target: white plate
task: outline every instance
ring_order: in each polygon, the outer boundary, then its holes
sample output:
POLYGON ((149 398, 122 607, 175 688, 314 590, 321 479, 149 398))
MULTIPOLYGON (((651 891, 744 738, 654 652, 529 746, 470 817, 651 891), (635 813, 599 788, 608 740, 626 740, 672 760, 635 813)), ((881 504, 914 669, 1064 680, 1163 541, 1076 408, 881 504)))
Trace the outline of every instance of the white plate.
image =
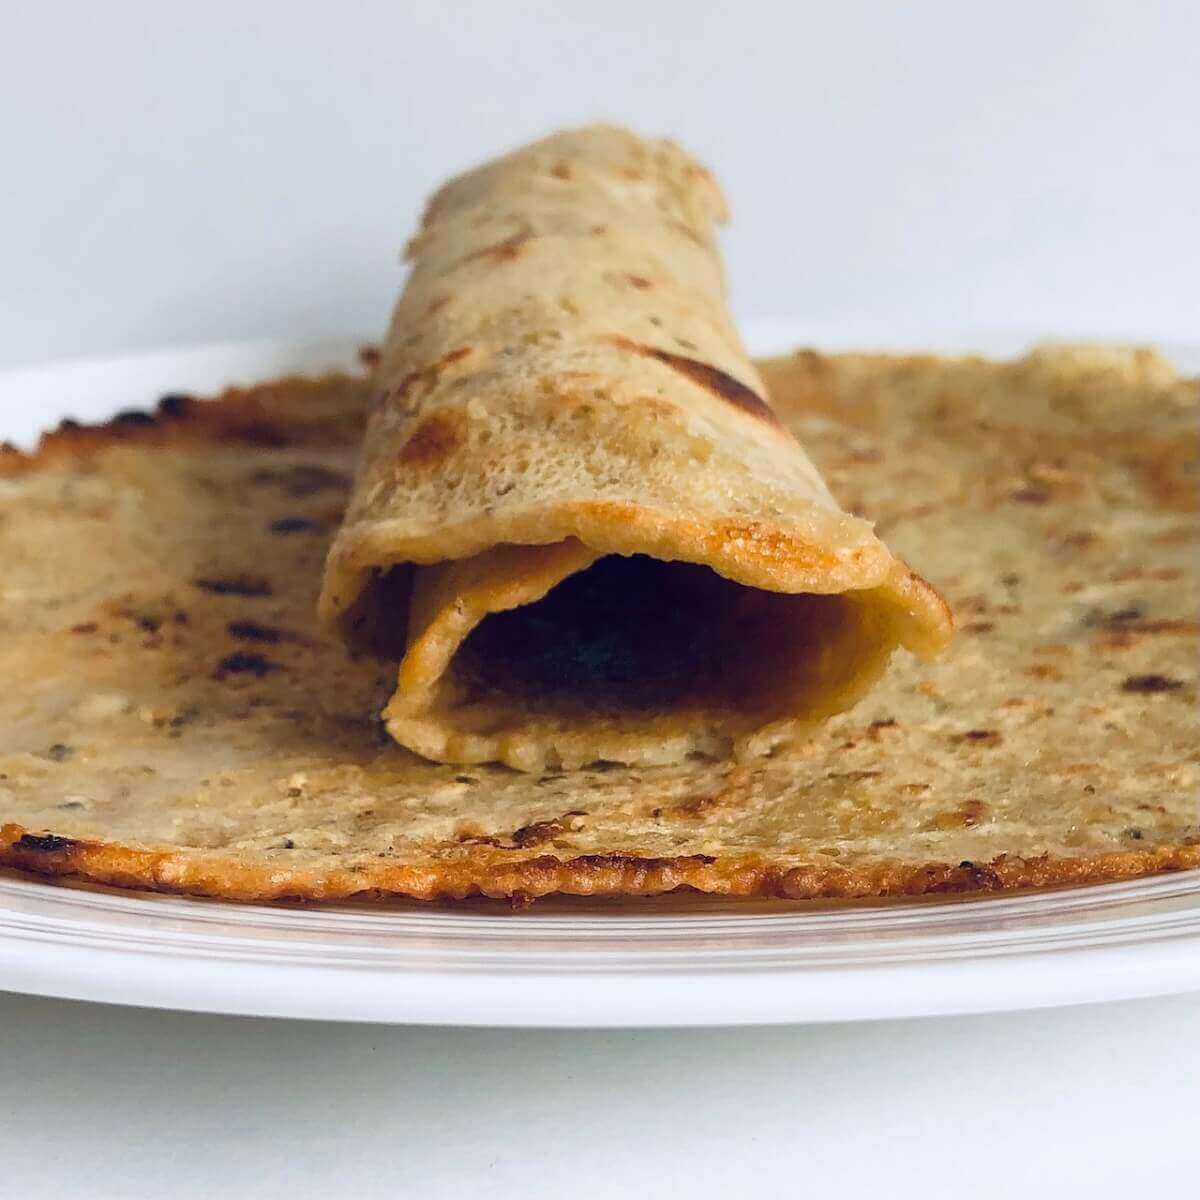
MULTIPOLYGON (((385 908, 253 906, 128 893, 0 875, 0 987, 8 990, 126 1004, 242 1014, 384 1022, 512 1026, 666 1026, 806 1022, 994 1011, 1200 990, 1200 871, 1126 883, 986 900, 832 907, 670 898, 637 902, 544 902, 521 914, 483 903, 454 908, 399 903, 385 908)), ((241 344, 32 368, 0 375, 0 435, 27 445, 38 429, 67 414, 92 419, 124 407, 146 406, 166 390, 211 391, 225 384, 353 363, 355 345, 341 342, 241 344)), ((1018 335, 931 337, 875 328, 764 323, 751 327, 751 345, 766 352, 805 340, 823 346, 903 346, 1007 355, 1020 352, 1032 339, 1018 335)), ((1182 368, 1200 372, 1200 349, 1171 351, 1182 368)))

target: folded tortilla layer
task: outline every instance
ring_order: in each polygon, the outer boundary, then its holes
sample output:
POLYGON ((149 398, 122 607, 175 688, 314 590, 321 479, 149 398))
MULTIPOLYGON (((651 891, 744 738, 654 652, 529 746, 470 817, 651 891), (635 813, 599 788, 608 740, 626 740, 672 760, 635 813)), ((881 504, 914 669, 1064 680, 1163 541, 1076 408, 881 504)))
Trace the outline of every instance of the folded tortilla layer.
POLYGON ((377 391, 350 503, 326 564, 320 611, 354 646, 400 660, 398 686, 383 715, 392 738, 429 759, 467 763, 499 761, 525 771, 593 762, 671 763, 693 754, 756 756, 853 704, 881 673, 897 646, 930 656, 949 640, 952 617, 938 593, 889 553, 868 522, 842 512, 804 450, 778 419, 731 322, 714 234, 726 206, 712 176, 677 147, 601 125, 558 134, 453 180, 434 196, 408 252, 414 267, 394 313, 376 373, 377 391))

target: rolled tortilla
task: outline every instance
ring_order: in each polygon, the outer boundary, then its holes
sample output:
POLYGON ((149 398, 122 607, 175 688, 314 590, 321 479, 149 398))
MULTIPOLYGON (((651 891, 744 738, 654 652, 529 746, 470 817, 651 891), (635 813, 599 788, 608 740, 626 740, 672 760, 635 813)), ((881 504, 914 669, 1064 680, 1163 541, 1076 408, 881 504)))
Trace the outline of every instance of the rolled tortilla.
POLYGON ((673 144, 598 125, 560 133, 452 180, 433 197, 409 253, 413 268, 393 315, 377 369, 378 392, 348 510, 327 560, 320 610, 354 647, 400 660, 397 689, 382 714, 391 737, 427 759, 460 763, 502 762, 519 769, 571 768, 599 760, 646 764, 676 762, 691 753, 757 755, 853 704, 879 676, 896 646, 929 656, 949 640, 951 616, 937 592, 891 555, 866 522, 842 512, 799 443, 781 424, 730 320, 714 228, 727 214, 713 177, 673 144))

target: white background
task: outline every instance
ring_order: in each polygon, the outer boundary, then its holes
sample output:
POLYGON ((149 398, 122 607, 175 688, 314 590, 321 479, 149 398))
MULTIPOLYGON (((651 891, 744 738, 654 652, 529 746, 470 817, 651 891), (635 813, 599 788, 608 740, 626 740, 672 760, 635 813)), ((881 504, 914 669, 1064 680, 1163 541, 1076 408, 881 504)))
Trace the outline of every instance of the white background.
POLYGON ((677 137, 716 167, 735 212, 725 246, 741 315, 864 316, 918 326, 1023 327, 1195 340, 1200 322, 1200 6, 1188 0, 813 2, 801 0, 494 0, 132 2, 9 4, 0 37, 0 363, 237 337, 379 331, 400 279, 398 253, 429 190, 449 172, 566 123, 604 116, 677 137))
MULTIPOLYGON (((739 312, 902 328, 1009 327, 1197 341, 1199 335, 1200 7, 1189 3, 651 3, 227 3, 43 3, 8 9, 0 36, 0 364, 227 338, 379 331, 401 276, 397 255, 427 192, 448 172, 563 123, 604 116, 677 136, 719 170, 735 209, 726 244, 739 312)), ((1200 999, 1185 997, 1038 1014, 834 1028, 670 1033, 500 1033, 334 1027, 126 1011, 0 995, 0 1192, 40 1196, 389 1196, 866 1195, 1120 1195, 1193 1183, 1200 1093, 1200 999)))

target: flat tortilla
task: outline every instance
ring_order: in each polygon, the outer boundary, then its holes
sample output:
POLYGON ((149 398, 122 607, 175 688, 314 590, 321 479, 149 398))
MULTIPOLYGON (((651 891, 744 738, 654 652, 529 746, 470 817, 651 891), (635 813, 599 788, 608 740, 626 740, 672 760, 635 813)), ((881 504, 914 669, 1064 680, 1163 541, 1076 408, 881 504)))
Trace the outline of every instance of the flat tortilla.
POLYGON ((682 887, 735 896, 844 897, 971 891, 1115 879, 1200 865, 1200 745, 1197 692, 1200 597, 1196 470, 1200 389, 1147 351, 1052 348, 1014 362, 806 353, 759 365, 780 415, 798 432, 846 508, 871 516, 891 543, 943 580, 962 622, 952 653, 931 667, 902 661, 854 710, 831 719, 810 742, 753 764, 703 761, 540 775, 431 765, 396 746, 371 715, 392 689, 392 670, 367 657, 354 662, 313 620, 316 579, 346 498, 369 390, 361 380, 284 381, 201 404, 168 399, 161 414, 49 435, 36 455, 0 454, 0 622, 0 862, 50 875, 248 900, 399 894, 424 897, 650 894, 682 887))
POLYGON ((842 512, 796 437, 779 420, 730 320, 714 233, 725 204, 711 176, 676 146, 603 125, 554 135, 452 180, 435 195, 409 251, 414 265, 384 342, 361 462, 345 520, 328 558, 321 602, 323 617, 356 645, 403 661, 383 720, 397 742, 433 760, 470 764, 498 761, 522 770, 571 769, 600 760, 646 765, 682 762, 693 752, 752 759, 802 735, 867 692, 899 646, 930 657, 950 639, 951 616, 936 591, 891 556, 866 521, 842 512))

